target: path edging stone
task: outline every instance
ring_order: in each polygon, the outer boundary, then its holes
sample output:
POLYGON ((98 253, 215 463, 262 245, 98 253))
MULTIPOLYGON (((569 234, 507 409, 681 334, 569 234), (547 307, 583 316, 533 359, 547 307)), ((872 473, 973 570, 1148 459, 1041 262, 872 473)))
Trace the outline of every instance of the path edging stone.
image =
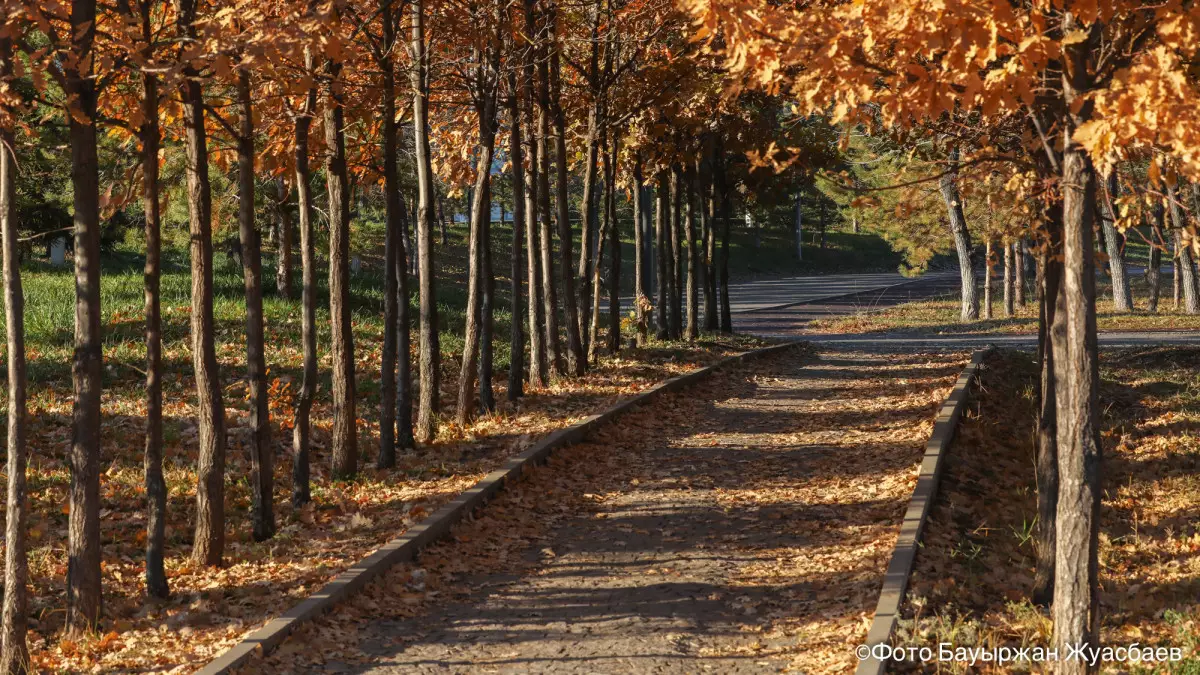
POLYGON ((691 385, 725 367, 748 360, 777 353, 804 343, 801 339, 729 356, 708 366, 665 380, 603 412, 590 416, 575 424, 553 432, 524 451, 512 456, 481 480, 398 537, 388 542, 338 575, 317 591, 216 657, 198 671, 199 675, 223 675, 234 672, 254 658, 268 654, 280 645, 299 626, 318 617, 399 563, 412 561, 423 548, 447 536, 453 527, 503 489, 509 481, 518 480, 526 468, 544 463, 555 450, 583 441, 591 432, 621 415, 666 393, 674 392, 691 385))
POLYGON ((900 611, 926 522, 934 502, 943 466, 943 460, 954 439, 959 421, 966 406, 971 385, 981 371, 985 358, 994 349, 990 346, 974 352, 970 361, 960 375, 954 387, 940 408, 921 463, 917 482, 903 520, 898 538, 886 572, 875 614, 864 644, 858 646, 860 659, 855 675, 883 675, 887 670, 887 662, 877 658, 868 651, 879 645, 888 643, 899 619, 900 611))

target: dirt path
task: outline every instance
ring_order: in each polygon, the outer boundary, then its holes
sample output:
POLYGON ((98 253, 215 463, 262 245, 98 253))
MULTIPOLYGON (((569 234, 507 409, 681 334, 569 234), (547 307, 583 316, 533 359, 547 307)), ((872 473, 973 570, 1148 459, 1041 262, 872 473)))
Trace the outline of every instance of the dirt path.
POLYGON ((430 548, 416 567, 398 569, 356 601, 300 633, 264 665, 263 672, 434 673, 457 672, 506 673, 847 672, 854 664, 852 649, 865 633, 933 415, 965 360, 965 355, 826 353, 818 356, 798 350, 721 374, 682 394, 668 397, 627 417, 591 443, 576 446, 496 501, 450 542, 430 548))

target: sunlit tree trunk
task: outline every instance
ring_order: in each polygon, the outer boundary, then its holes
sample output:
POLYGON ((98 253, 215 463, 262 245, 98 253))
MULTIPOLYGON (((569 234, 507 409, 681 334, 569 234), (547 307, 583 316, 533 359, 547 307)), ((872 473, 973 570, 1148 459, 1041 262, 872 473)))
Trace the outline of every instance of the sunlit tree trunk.
POLYGON ((721 332, 733 333, 729 291, 729 264, 730 232, 732 216, 732 202, 725 170, 724 148, 722 139, 718 138, 715 154, 716 159, 714 169, 715 181, 714 192, 720 201, 720 208, 714 212, 720 213, 721 227, 721 256, 718 272, 720 327, 721 332))
MULTIPOLYGON (((215 349, 213 298, 213 256, 211 218, 212 206, 204 105, 199 73, 189 65, 184 68, 186 78, 181 86, 187 153, 186 169, 191 243, 191 323, 192 349, 198 400, 199 449, 196 523, 192 558, 197 564, 215 566, 221 565, 225 540, 224 525, 225 435, 223 398, 215 349)), ((185 39, 194 40, 197 34, 195 0, 181 0, 180 5, 180 23, 185 39)))
POLYGON ((331 435, 331 475, 336 478, 348 478, 356 474, 358 458, 355 367, 350 282, 350 196, 345 144, 344 111, 342 95, 334 84, 341 74, 342 64, 331 59, 324 64, 327 83, 323 101, 326 156, 325 166, 329 220, 329 278, 332 372, 332 397, 333 421, 331 435))
MULTIPOLYGON (((26 358, 24 342, 24 300, 21 277, 17 223, 15 137, 13 128, 0 128, 0 243, 3 263, 8 396, 7 401, 7 499, 5 515, 5 564, 2 621, 0 625, 0 670, 7 675, 23 675, 31 670, 27 643, 28 567, 26 530, 28 505, 26 485, 27 461, 27 437, 26 358)), ((0 80, 9 82, 14 74, 12 41, 7 37, 0 37, 0 80)))
MULTIPOLYGON (((543 15, 536 44, 538 110, 536 117, 536 135, 538 167, 538 197, 540 220, 539 244, 544 290, 545 339, 550 370, 555 376, 566 373, 561 343, 558 310, 558 291, 555 281, 554 255, 550 187, 550 174, 551 170, 549 125, 552 112, 550 88, 549 43, 552 33, 552 24, 543 15)), ((533 12, 535 0, 527 0, 527 11, 533 12)))
POLYGON ((643 346, 648 338, 648 318, 645 305, 648 300, 646 282, 648 262, 646 252, 645 231, 643 215, 645 207, 644 200, 642 161, 640 152, 634 150, 633 181, 632 187, 635 247, 634 276, 635 289, 634 296, 634 308, 637 326, 637 346, 643 346))
MULTIPOLYGON (((146 593, 151 597, 164 598, 170 595, 164 565, 167 490, 163 473, 162 371, 161 310, 161 228, 159 187, 159 153, 161 138, 158 120, 159 110, 158 78, 148 71, 142 75, 142 122, 138 129, 138 136, 141 144, 143 180, 143 203, 146 256, 144 268, 144 291, 146 356, 146 430, 144 454, 144 483, 147 499, 145 570, 146 593)), ((144 56, 148 58, 153 37, 152 1, 144 0, 140 4, 141 39, 145 42, 144 56)))
POLYGON ((1113 168, 1106 179, 1102 205, 1101 218, 1112 286, 1112 292, 1115 311, 1124 312, 1132 311, 1133 306, 1124 253, 1124 238, 1116 226, 1117 215, 1115 206, 1118 190, 1117 172, 1113 168))
POLYGON ((528 292, 528 330, 530 346, 529 381, 531 386, 544 387, 548 382, 549 366, 547 358, 545 287, 539 243, 539 218, 542 208, 539 198, 544 143, 540 142, 535 128, 534 111, 536 100, 534 88, 536 75, 535 70, 537 35, 535 0, 524 0, 524 13, 527 43, 523 52, 521 92, 525 105, 522 109, 518 103, 515 124, 524 124, 529 150, 529 170, 526 174, 525 198, 526 224, 525 230, 528 292))
MULTIPOLYGON (((1054 358, 1059 474, 1059 494, 1057 513, 1056 572, 1053 607, 1054 645, 1064 655, 1070 646, 1099 643, 1098 537, 1099 529, 1101 450, 1099 438, 1099 381, 1095 305, 1095 281, 1093 233, 1096 186, 1094 169, 1085 150, 1071 139, 1071 133, 1082 121, 1080 114, 1068 115, 1064 131, 1062 172, 1064 277, 1060 292, 1063 299, 1058 311, 1065 311, 1065 349, 1057 349, 1054 358)), ((1063 84, 1068 107, 1090 87, 1087 65, 1090 46, 1086 40, 1066 47, 1063 84)), ((1080 660, 1058 663, 1056 671, 1062 675, 1081 675, 1089 670, 1080 660)), ((1065 30, 1072 28, 1069 14, 1065 30)))
POLYGON ((420 314, 419 345, 420 395, 416 435, 418 441, 427 442, 436 436, 439 404, 439 368, 440 356, 432 240, 434 198, 428 123, 429 75, 424 30, 424 0, 413 0, 411 8, 411 42, 410 57, 413 63, 409 68, 414 100, 413 111, 418 196, 417 215, 417 244, 420 314))
POLYGON ((1200 289, 1197 285, 1197 277, 1190 246, 1182 245, 1182 231, 1187 225, 1187 216, 1179 200, 1176 189, 1168 184, 1167 193, 1173 229, 1173 237, 1176 250, 1175 267, 1181 289, 1184 308, 1185 312, 1189 314, 1200 313, 1200 289))
MULTIPOLYGON (((301 240, 302 300, 301 337, 303 349, 303 370, 301 386, 297 400, 293 428, 293 479, 292 502, 297 507, 310 501, 311 410, 318 382, 317 335, 315 323, 316 287, 315 235, 312 217, 313 211, 308 147, 310 127, 315 114, 317 94, 314 86, 308 90, 302 112, 295 118, 295 176, 297 192, 298 216, 301 240)), ((306 53, 306 68, 312 70, 312 56, 306 53)))
POLYGON ((1027 278, 1026 261, 1027 257, 1026 252, 1026 242, 1024 238, 1020 238, 1012 243, 1015 265, 1014 292, 1016 308, 1023 309, 1026 307, 1026 282, 1027 278))
POLYGON ((1003 273, 1003 300, 1004 314, 1005 318, 1010 318, 1014 315, 1015 305, 1014 263, 1013 246, 1009 243, 1003 243, 1002 247, 1004 258, 1003 262, 1004 266, 1003 273))
POLYGON ((263 541, 273 536, 275 529, 272 501, 273 497, 274 453, 271 440, 265 354, 260 240, 255 221, 254 127, 253 123, 250 74, 246 69, 239 69, 237 77, 237 95, 240 123, 237 140, 239 205, 238 214, 246 305, 247 380, 249 385, 250 423, 252 434, 251 458, 252 530, 255 541, 263 541))
POLYGON ((698 282, 697 275, 700 264, 697 251, 696 240, 695 176, 693 166, 689 164, 682 175, 685 184, 682 191, 685 199, 683 234, 686 240, 686 298, 686 338, 693 342, 699 335, 698 296, 698 282))
POLYGON ((939 182, 940 190, 947 209, 951 232, 954 239, 961 274, 961 311, 960 316, 962 321, 979 319, 979 301, 976 287, 974 259, 970 235, 966 224, 962 201, 957 182, 957 172, 958 150, 954 149, 950 156, 950 168, 941 178, 939 182))
POLYGON ((1151 312, 1157 312, 1160 299, 1161 273, 1161 259, 1163 246, 1165 245, 1164 228, 1165 211, 1161 200, 1156 200, 1151 210, 1150 222, 1151 226, 1151 243, 1148 254, 1146 276, 1148 291, 1147 309, 1151 312))
POLYGON ((679 339, 683 338, 684 258, 682 247, 683 231, 683 207, 684 189, 681 184, 683 180, 679 166, 674 166, 671 171, 670 190, 671 216, 667 227, 669 242, 671 268, 668 272, 670 295, 670 339, 679 339))
POLYGON ((993 240, 989 238, 985 243, 984 285, 983 283, 984 293, 982 312, 983 319, 988 320, 992 319, 993 315, 993 295, 994 263, 995 265, 993 240))

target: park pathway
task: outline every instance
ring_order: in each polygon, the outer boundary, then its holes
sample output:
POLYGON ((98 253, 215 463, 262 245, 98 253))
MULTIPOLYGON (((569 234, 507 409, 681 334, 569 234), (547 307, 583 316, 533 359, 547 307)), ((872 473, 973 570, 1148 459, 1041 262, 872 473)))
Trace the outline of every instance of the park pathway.
POLYGON ((585 444, 576 445, 490 505, 452 541, 431 547, 416 564, 394 571, 361 597, 303 631, 269 659, 263 672, 422 673, 651 673, 844 672, 854 666, 853 646, 863 640, 933 416, 966 360, 966 352, 879 354, 854 351, 811 352, 801 348, 722 372, 689 390, 669 396, 629 414, 585 444))

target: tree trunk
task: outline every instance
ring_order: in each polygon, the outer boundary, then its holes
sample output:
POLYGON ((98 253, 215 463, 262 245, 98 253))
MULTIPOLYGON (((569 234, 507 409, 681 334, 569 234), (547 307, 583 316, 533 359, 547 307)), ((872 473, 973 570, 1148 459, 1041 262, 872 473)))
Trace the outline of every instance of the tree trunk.
POLYGON ((795 253, 797 262, 803 261, 803 240, 802 217, 803 195, 802 190, 798 190, 795 197, 794 212, 795 253))
POLYGON ((411 12, 411 51, 413 64, 410 68, 410 79, 414 97, 413 110, 418 197, 417 220, 417 236, 420 314, 419 349, 420 394, 416 435, 418 441, 429 442, 436 436, 439 404, 440 356, 432 238, 434 197, 428 122, 429 76, 424 30, 424 0, 413 0, 411 12))
POLYGON ((1050 239, 1045 244, 1038 260, 1038 293, 1039 313, 1038 336, 1038 359, 1040 370, 1040 391, 1036 435, 1037 447, 1036 470, 1038 496, 1038 520, 1035 545, 1036 565, 1034 588, 1031 593, 1032 603, 1048 607, 1053 600, 1054 590, 1057 527, 1057 508, 1059 487, 1055 385, 1055 353, 1058 348, 1066 349, 1066 311, 1058 312, 1062 276, 1061 243, 1061 205, 1055 205, 1051 210, 1049 225, 1050 239))
MULTIPOLYGON (((196 526, 192 558, 199 565, 219 566, 222 560, 225 537, 224 530, 225 426, 221 384, 215 350, 213 299, 213 259, 211 217, 211 194, 202 90, 196 70, 185 67, 186 80, 181 84, 187 152, 187 183, 191 245, 191 323, 192 349, 198 400, 198 440, 199 448, 196 526)), ((180 25, 189 41, 196 36, 194 0, 182 0, 180 12, 180 25)))
MULTIPOLYGON (((408 333, 406 306, 405 326, 400 325, 401 302, 407 306, 408 296, 399 294, 401 285, 406 285, 407 269, 403 256, 406 213, 401 199, 398 160, 400 131, 396 121, 396 91, 395 74, 391 53, 397 46, 396 25, 392 10, 392 0, 381 0, 380 12, 383 35, 383 52, 377 59, 380 70, 380 83, 382 106, 382 137, 385 220, 384 305, 384 335, 381 358, 380 397, 380 445, 376 461, 376 468, 387 469, 395 466, 397 445, 396 422, 399 409, 397 400, 402 390, 407 390, 408 383, 398 384, 396 376, 398 359, 409 360, 408 344, 400 353, 401 332, 408 333)), ((409 437, 407 447, 412 447, 409 437)))
MULTIPOLYGON (((147 498, 146 563, 145 578, 147 595, 164 599, 170 594, 164 566, 164 556, 167 490, 163 473, 161 302, 160 284, 161 274, 161 227, 159 189, 159 151, 161 144, 159 124, 158 81, 156 75, 146 72, 143 76, 142 122, 138 130, 142 153, 143 185, 143 208, 145 220, 146 256, 144 269, 146 337, 146 428, 144 458, 144 482, 147 498)), ((142 39, 149 45, 153 35, 150 4, 148 0, 141 3, 142 39)), ((18 353, 10 345, 10 353, 18 353)))
POLYGON ((715 162, 711 160, 708 164, 707 179, 704 183, 705 188, 702 194, 702 213, 705 220, 705 264, 707 271, 705 293, 705 330, 716 331, 719 327, 719 314, 718 307, 716 254, 717 228, 715 162))
POLYGON ((483 363, 480 351, 490 349, 490 334, 485 330, 490 312, 488 286, 487 242, 490 217, 490 180, 495 138, 495 90, 485 65, 479 63, 477 78, 480 101, 477 110, 480 142, 477 161, 470 220, 468 295, 462 364, 459 376, 456 420, 461 427, 469 422, 474 406, 475 377, 480 376, 480 406, 486 410, 491 410, 484 398, 484 389, 491 384, 484 381, 483 363))
MULTIPOLYGON (((521 130, 522 122, 520 108, 521 93, 518 89, 516 72, 510 72, 509 78, 510 159, 512 167, 512 185, 513 207, 510 282, 511 315, 510 350, 510 364, 507 394, 508 401, 515 402, 523 395, 524 373, 524 338, 521 323, 523 309, 522 286, 521 280, 525 267, 522 257, 526 205, 524 163, 521 130)), ((535 285, 531 279, 529 287, 531 297, 536 293, 535 285)), ((531 348, 531 362, 538 358, 531 348)))
MULTIPOLYGON (((597 164, 601 146, 604 142, 604 135, 600 129, 601 105, 600 97, 593 95, 593 102, 588 111, 588 127, 585 139, 585 161, 582 199, 580 203, 581 225, 580 251, 576 274, 576 286, 579 296, 579 323, 584 342, 582 347, 590 362, 595 352, 590 346, 591 326, 593 319, 592 299, 588 297, 588 290, 592 288, 593 273, 599 262, 602 237, 599 233, 597 206, 597 164)), ((593 75, 595 72, 595 60, 598 54, 599 39, 592 40, 593 75)))
POLYGON ((670 189, 671 201, 671 214, 669 231, 672 268, 670 275, 671 301, 671 338, 677 340, 683 338, 684 310, 684 270, 683 233, 684 225, 683 204, 685 188, 680 183, 684 181, 680 168, 676 166, 672 168, 670 189))
POLYGON ((657 250, 656 283, 657 294, 656 313, 656 337, 661 340, 670 339, 670 319, 668 315, 668 307, 670 303, 670 285, 669 276, 670 262, 669 239, 668 235, 670 214, 668 177, 666 171, 661 171, 658 176, 656 192, 655 238, 657 250))
MULTIPOLYGON (((588 361, 593 364, 597 361, 599 349, 599 340, 600 308, 603 291, 601 276, 603 257, 603 245, 607 240, 612 223, 609 219, 610 215, 607 208, 607 201, 602 194, 602 200, 605 206, 602 223, 598 231, 598 244, 595 248, 596 258, 590 264, 591 277, 583 287, 592 290, 591 297, 588 301, 590 321, 588 325, 586 344, 588 361)), ((608 155, 606 150, 603 154, 605 182, 608 183, 608 155)), ((601 134, 601 145, 607 149, 607 134, 601 134)))
POLYGON ((632 194, 633 198, 634 238, 634 281, 635 285, 634 300, 634 308, 637 334, 636 343, 638 347, 644 346, 648 339, 648 326, 647 305, 648 301, 647 274, 648 259, 646 253, 645 231, 643 218, 645 195, 643 185, 642 159, 640 152, 635 151, 634 156, 632 194))
POLYGON ((409 227, 409 209, 398 186, 395 190, 402 234, 397 243, 395 267, 397 300, 396 331, 397 372, 396 379, 396 421, 395 444, 398 449, 415 450, 413 418, 411 344, 411 314, 407 234, 409 227))
POLYGON ((940 190, 947 208, 951 232, 954 237, 960 270, 961 280, 961 321, 977 320, 979 316, 979 303, 975 279, 975 272, 970 234, 966 225, 962 202, 957 183, 957 172, 956 167, 959 151, 953 150, 950 159, 951 168, 940 180, 940 190))
MULTIPOLYGON (((7 675, 19 675, 31 671, 27 644, 28 568, 26 531, 28 503, 26 485, 27 475, 27 439, 26 358, 24 340, 24 300, 20 270, 15 173, 17 166, 14 155, 15 133, 11 127, 0 129, 0 241, 3 263, 8 396, 7 403, 7 499, 5 521, 5 568, 2 619, 0 630, 0 670, 7 675)), ((14 69, 11 38, 0 36, 0 79, 6 82, 12 78, 14 69)), ((152 98, 152 88, 144 100, 152 98)))
POLYGON ((332 59, 325 63, 325 74, 329 81, 324 102, 324 119, 326 158, 325 164, 329 219, 329 280, 331 335, 333 421, 331 435, 331 475, 335 478, 348 478, 357 474, 357 426, 355 370, 350 281, 350 222, 348 170, 345 151, 343 95, 332 85, 340 76, 342 65, 332 59))
POLYGON ((100 294, 100 216, 96 125, 97 97, 92 67, 96 11, 96 0, 74 0, 71 11, 71 54, 75 57, 64 66, 68 104, 78 115, 68 114, 72 170, 76 301, 73 373, 73 436, 69 459, 70 470, 67 593, 67 626, 70 633, 83 633, 97 626, 101 611, 101 575, 99 471, 102 345, 100 294))
POLYGON ((1013 245, 1006 242, 1003 246, 1004 263, 1003 292, 1004 314, 1005 318, 1012 318, 1015 310, 1015 289, 1014 274, 1015 276, 1014 264, 1013 245))
MULTIPOLYGON (((303 369, 302 382, 296 406, 293 428, 293 478, 292 501, 294 506, 298 507, 310 501, 311 410, 318 382, 317 332, 315 324, 316 282, 315 236, 312 218, 311 176, 308 151, 309 132, 316 108, 317 93, 314 86, 308 90, 303 110, 295 119, 295 167, 298 213, 301 242, 302 288, 302 325, 303 369)), ((306 53, 306 67, 311 73, 313 57, 306 53)))
POLYGON ((686 251, 687 255, 686 270, 686 336, 689 341, 695 341, 699 336, 698 295, 698 282, 697 275, 699 264, 696 242, 695 213, 695 177, 694 170, 690 164, 682 177, 685 182, 683 193, 686 201, 683 233, 686 240, 686 251))
POLYGON ((277 252, 276 288, 279 296, 290 301, 293 297, 292 292, 293 266, 293 227, 288 206, 288 193, 286 185, 281 176, 274 181, 277 193, 275 205, 278 222, 277 252))
POLYGON ((729 292, 729 264, 730 224, 732 217, 732 204, 725 172, 724 148, 722 139, 718 138, 715 152, 714 173, 716 177, 714 188, 715 195, 720 201, 720 207, 716 212, 720 214, 722 223, 721 259, 719 265, 719 276, 718 280, 719 292, 720 330, 725 333, 733 333, 729 292))
POLYGON ((1014 292, 1016 308, 1020 309, 1024 309, 1026 305, 1026 246, 1024 238, 1019 238, 1012 244, 1015 263, 1014 292))
POLYGON ((273 536, 275 529, 273 510, 273 461, 265 355, 260 241, 255 222, 254 203, 254 129, 252 111, 250 74, 246 69, 239 69, 237 79, 240 126, 237 140, 239 208, 238 213, 240 239, 243 263, 242 267, 246 301, 246 328, 247 370, 252 436, 251 457, 252 531, 255 541, 263 541, 273 536))
POLYGON ((984 295, 982 311, 984 320, 991 320, 993 316, 993 272, 995 260, 994 259, 993 240, 987 238, 985 245, 984 295))
POLYGON ((1164 230, 1165 211, 1161 200, 1157 200, 1152 209, 1151 220, 1151 244, 1149 251, 1147 263, 1146 278, 1148 289, 1148 311, 1157 313, 1160 297, 1161 262, 1162 250, 1165 245, 1164 230))
MULTIPOLYGON (((1095 306, 1095 273, 1093 261, 1093 234, 1096 193, 1094 169, 1085 151, 1071 140, 1072 131, 1081 121, 1073 114, 1065 128, 1062 172, 1064 276, 1060 294, 1063 299, 1059 311, 1065 310, 1065 346, 1054 354, 1059 474, 1059 498, 1057 508, 1056 573, 1053 608, 1055 646, 1061 655, 1067 653, 1069 645, 1098 644, 1099 613, 1098 590, 1098 521, 1100 501, 1099 382, 1095 306)), ((1067 48, 1064 87, 1068 105, 1087 88, 1087 43, 1078 43, 1067 48)), ((1063 674, 1084 674, 1089 668, 1079 660, 1060 663, 1056 672, 1063 674)), ((1071 29, 1069 15, 1066 28, 1071 29)))
POLYGON ((620 136, 615 132, 612 137, 608 161, 609 169, 606 184, 606 203, 607 217, 611 223, 609 233, 610 256, 609 261, 609 309, 608 313, 609 327, 606 346, 610 354, 617 354, 621 348, 621 318, 620 305, 621 249, 620 229, 616 204, 616 187, 618 171, 618 159, 620 155, 620 136))
MULTIPOLYGON (((1200 289, 1197 285, 1196 271, 1193 260, 1190 247, 1182 244, 1182 231, 1187 225, 1187 216, 1178 198, 1176 188, 1168 186, 1167 193, 1174 232, 1173 236, 1174 244, 1176 249, 1175 266, 1178 283, 1182 290, 1182 296, 1185 312, 1190 315, 1200 312, 1200 289)), ((1179 292, 1176 292, 1176 304, 1178 305, 1179 292)))
POLYGON ((1117 215, 1115 209, 1115 200, 1117 196, 1118 186, 1116 169, 1112 169, 1106 180, 1102 217, 1102 230, 1108 256, 1114 306, 1115 310, 1121 312, 1132 312, 1133 304, 1124 255, 1124 239, 1116 227, 1117 215))
POLYGON ((549 102, 548 69, 544 47, 544 33, 539 41, 538 71, 538 93, 539 107, 536 119, 537 130, 538 188, 537 192, 540 218, 539 247, 544 290, 545 340, 550 371, 556 376, 566 373, 562 352, 557 305, 557 296, 553 258, 554 253, 552 227, 552 215, 550 193, 549 115, 549 102))
MULTIPOLYGON (((527 183, 524 191, 526 206, 526 226, 525 231, 528 286, 529 340, 530 344, 529 379, 530 386, 545 387, 548 383, 549 366, 547 359, 545 288, 538 240, 540 205, 539 194, 541 179, 542 155, 545 151, 544 143, 540 142, 537 136, 533 114, 535 103, 535 66, 536 56, 535 43, 531 42, 525 49, 523 57, 523 69, 522 94, 525 104, 523 111, 518 107, 518 114, 513 123, 524 123, 529 147, 530 169, 526 175, 527 183)), ((533 41, 537 33, 535 0, 525 0, 524 13, 527 39, 533 41)))
MULTIPOLYGON (((558 234, 560 246, 562 293, 567 334, 567 370, 574 375, 581 376, 586 370, 587 362, 580 335, 579 313, 576 301, 575 281, 571 267, 572 251, 572 236, 569 218, 569 207, 566 132, 566 116, 561 104, 562 91, 559 46, 552 43, 550 66, 550 107, 553 118, 556 153, 556 201, 558 234)), ((552 6, 549 10, 549 34, 552 40, 556 34, 556 11, 552 6)))

